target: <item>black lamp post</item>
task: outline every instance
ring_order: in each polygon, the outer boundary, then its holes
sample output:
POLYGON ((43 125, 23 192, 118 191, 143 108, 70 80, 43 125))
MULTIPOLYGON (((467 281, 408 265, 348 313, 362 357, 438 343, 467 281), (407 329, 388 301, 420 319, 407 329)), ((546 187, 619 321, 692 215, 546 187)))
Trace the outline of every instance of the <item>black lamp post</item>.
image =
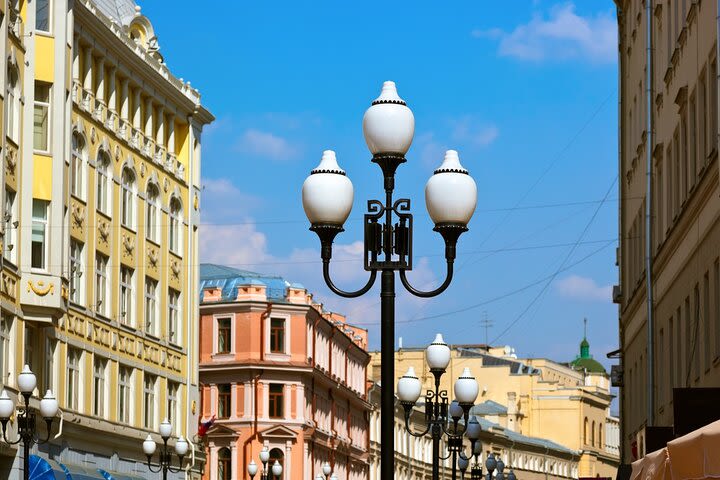
POLYGON ((172 467, 172 452, 168 446, 168 442, 172 433, 172 424, 166 419, 159 425, 159 432, 163 441, 163 445, 159 453, 159 463, 157 469, 152 468, 151 460, 157 445, 149 434, 143 443, 143 450, 147 458, 148 469, 154 473, 162 472, 162 479, 166 480, 168 472, 174 473, 178 473, 183 470, 183 458, 187 453, 189 445, 186 439, 181 435, 175 443, 175 452, 178 456, 180 465, 176 468, 172 467))
POLYGON ((399 379, 397 389, 399 399, 404 409, 406 430, 412 435, 418 438, 430 434, 433 446, 432 465, 432 480, 439 480, 439 465, 441 459, 451 458, 453 480, 457 479, 458 455, 462 450, 465 433, 471 440, 479 438, 480 426, 475 418, 469 420, 469 412, 479 392, 479 385, 467 367, 454 384, 455 401, 448 403, 448 392, 440 389, 441 379, 451 359, 451 353, 441 334, 437 334, 435 339, 426 350, 426 359, 434 378, 434 390, 428 390, 424 398, 426 427, 422 432, 413 432, 409 424, 410 416, 421 393, 422 385, 415 373, 414 368, 410 367, 405 375, 399 379), (439 449, 442 436, 447 437, 449 454, 445 457, 441 457, 439 449), (460 428, 461 418, 464 426, 460 428))
MULTIPOLYGON (((267 447, 263 447, 259 455, 260 460, 263 466, 260 476, 261 480, 272 480, 276 478, 279 479, 282 474, 283 468, 279 461, 275 460, 274 464, 268 469, 268 463, 270 459, 270 454, 267 447)), ((258 467, 254 460, 251 460, 247 467, 247 472, 252 480, 258 471, 258 467)))
POLYGON ((15 404, 4 389, 0 394, 0 423, 2 427, 2 436, 5 442, 12 445, 22 442, 23 450, 23 479, 28 480, 29 476, 29 458, 31 445, 46 443, 50 438, 52 423, 58 411, 58 401, 49 389, 45 396, 40 402, 40 414, 46 423, 47 429, 46 437, 42 440, 36 436, 37 431, 36 414, 30 410, 29 404, 32 393, 35 389, 37 382, 36 377, 26 364, 17 379, 18 386, 25 403, 20 408, 20 412, 17 416, 18 426, 18 438, 14 441, 9 441, 6 435, 7 425, 15 410, 15 404))
POLYGON ((433 297, 443 292, 451 282, 458 238, 465 231, 476 206, 477 191, 475 183, 459 162, 457 152, 449 149, 444 161, 427 183, 425 193, 428 211, 437 231, 444 238, 447 269, 446 280, 434 291, 421 291, 411 286, 406 276, 407 271, 412 269, 412 249, 413 221, 409 199, 393 200, 396 169, 406 161, 405 155, 411 145, 414 132, 414 118, 411 111, 397 93, 394 82, 384 82, 380 95, 366 112, 363 121, 363 129, 366 142, 373 155, 372 161, 381 168, 384 178, 385 202, 368 200, 368 212, 364 217, 364 268, 371 273, 367 284, 357 291, 349 292, 336 287, 330 277, 329 266, 332 254, 332 244, 337 234, 343 231, 343 225, 353 206, 353 185, 338 165, 333 151, 325 151, 320 163, 305 181, 302 190, 303 207, 313 230, 321 240, 321 254, 325 282, 334 293, 347 298, 359 297, 369 291, 375 282, 377 273, 381 271, 381 445, 381 480, 394 480, 394 397, 395 275, 397 271, 404 287, 412 294, 421 297, 433 297))

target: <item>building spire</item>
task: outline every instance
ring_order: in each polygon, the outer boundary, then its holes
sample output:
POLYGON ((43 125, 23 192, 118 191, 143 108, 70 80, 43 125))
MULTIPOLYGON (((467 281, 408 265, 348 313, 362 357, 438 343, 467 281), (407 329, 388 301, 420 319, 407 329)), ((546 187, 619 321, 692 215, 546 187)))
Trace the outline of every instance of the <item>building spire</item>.
POLYGON ((582 341, 580 345, 580 358, 591 358, 589 351, 590 347, 589 343, 587 340, 587 318, 584 318, 584 336, 582 341))

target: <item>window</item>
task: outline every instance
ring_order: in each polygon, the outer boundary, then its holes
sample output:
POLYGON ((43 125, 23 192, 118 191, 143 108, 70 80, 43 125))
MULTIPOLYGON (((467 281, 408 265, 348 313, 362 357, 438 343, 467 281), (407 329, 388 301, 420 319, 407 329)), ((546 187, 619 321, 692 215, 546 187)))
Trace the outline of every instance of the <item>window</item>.
POLYGON ((709 271, 707 271, 704 276, 703 285, 703 305, 700 314, 700 319, 702 322, 704 332, 702 341, 703 349, 704 366, 705 370, 709 370, 711 365, 712 356, 711 351, 712 336, 711 329, 710 298, 710 286, 709 271))
POLYGON ((271 318, 270 339, 270 353, 285 353, 285 319, 271 318))
POLYGON ((16 262, 17 254, 17 233, 19 224, 17 218, 16 192, 6 187, 5 194, 4 216, 5 222, 5 238, 3 254, 4 258, 14 263, 16 262))
POLYGON ((714 263, 713 273, 714 272, 713 278, 714 286, 714 314, 713 323, 715 326, 715 342, 714 357, 717 358, 720 354, 720 262, 717 258, 714 263))
POLYGON ((36 334, 36 330, 30 323, 26 321, 24 329, 24 353, 23 364, 28 366, 32 369, 37 366, 35 362, 34 353, 34 349, 36 334))
POLYGON ((231 454, 229 448, 221 448, 218 452, 218 463, 217 467, 218 475, 218 480, 233 480, 232 470, 231 465, 231 454))
POLYGON ((119 366, 118 412, 118 421, 124 423, 130 423, 131 396, 132 382, 132 371, 129 367, 119 366))
POLYGON ((73 132, 72 139, 72 150, 70 170, 70 186, 71 194, 77 196, 75 197, 83 198, 83 177, 84 171, 85 143, 84 138, 77 132, 73 132))
POLYGON ((159 209, 158 205, 159 195, 159 190, 156 184, 150 183, 147 189, 146 212, 146 238, 154 242, 158 243, 158 213, 159 209))
POLYGON ((588 443, 588 430, 589 424, 588 426, 588 421, 587 417, 585 417, 584 422, 583 438, 583 442, 586 446, 588 443))
POLYGON ((31 257, 31 268, 46 269, 47 245, 48 209, 49 202, 43 200, 33 199, 32 220, 31 257))
POLYGON ((106 389, 105 374, 108 361, 100 357, 95 356, 93 364, 93 415, 103 418, 105 417, 105 397, 106 399, 105 390, 106 389))
POLYGON ((75 240, 71 240, 70 245, 70 279, 69 283, 70 293, 70 300, 75 303, 78 304, 82 303, 83 296, 81 279, 83 271, 83 244, 75 240))
POLYGON ((7 136, 17 145, 19 142, 19 135, 20 119, 22 108, 20 101, 21 94, 20 91, 18 69, 11 65, 8 69, 7 88, 7 103, 8 107, 7 124, 7 136))
POLYGON ((94 308, 97 313, 104 316, 108 315, 107 303, 108 293, 108 264, 109 258, 98 251, 96 254, 95 273, 95 303, 94 308))
POLYGON ((599 424, 598 433, 598 446, 601 450, 603 447, 603 424, 601 423, 599 424))
POLYGON ((218 332, 216 353, 230 353, 231 345, 231 318, 221 318, 217 320, 217 330, 218 332))
POLYGON ((269 392, 268 413, 270 418, 284 418, 283 411, 283 384, 270 384, 269 392))
POLYGON ((180 201, 174 197, 170 200, 169 223, 169 242, 170 250, 176 253, 180 253, 181 247, 180 224, 181 226, 181 208, 180 201))
POLYGON ((705 161, 708 151, 707 147, 708 143, 708 138, 706 114, 707 112, 706 77, 706 71, 703 69, 698 80, 698 85, 697 89, 698 93, 697 101, 698 105, 698 125, 699 139, 698 137, 699 154, 701 161, 701 165, 705 165, 705 161))
POLYGON ((689 145, 689 158, 690 164, 689 168, 690 180, 690 185, 694 186, 697 181, 698 168, 697 155, 697 139, 696 116, 696 95, 694 90, 690 97, 689 106, 689 137, 688 141, 689 145))
MULTIPOLYGON (((281 465, 283 465, 284 455, 281 449, 274 448, 269 451, 270 455, 268 465, 273 465, 277 461, 281 465)), ((496 454, 496 457, 499 458, 499 455, 496 454)), ((283 474, 286 472, 283 469, 283 474)), ((403 445, 407 445, 404 442, 403 445)), ((283 475, 280 476, 281 479, 283 475)))
POLYGON ((178 400, 179 384, 175 382, 168 381, 167 408, 167 417, 170 423, 174 429, 177 429, 178 417, 178 408, 179 404, 178 400))
POLYGON ((81 384, 80 379, 80 366, 82 351, 74 348, 68 347, 67 360, 67 395, 66 402, 67 408, 74 410, 79 410, 80 406, 80 397, 81 397, 79 389, 81 384))
POLYGON ((217 386, 218 394, 218 400, 217 417, 222 419, 230 417, 230 396, 231 388, 230 384, 221 384, 217 386))
POLYGON ((156 323, 157 311, 157 282, 146 276, 145 281, 145 332, 152 334, 156 334, 157 322, 156 323))
POLYGON ((712 137, 710 143, 711 149, 717 152, 718 144, 718 103, 717 64, 714 57, 710 65, 710 77, 712 80, 710 83, 709 93, 710 113, 710 130, 712 137))
POLYGON ((35 87, 34 119, 33 142, 33 146, 36 151, 49 152, 49 125, 50 93, 50 85, 38 82, 36 82, 35 87))
POLYGON ((591 433, 591 444, 594 448, 595 444, 595 421, 592 422, 591 433))
POLYGON ((180 317, 180 292, 169 288, 168 303, 168 332, 167 330, 168 341, 175 344, 179 343, 180 336, 178 329, 180 317))
POLYGON ((0 380, 3 385, 7 385, 8 378, 10 371, 10 358, 11 360, 10 351, 10 333, 12 328, 13 318, 11 314, 4 312, 0 316, 0 380))
POLYGON ((96 201, 98 210, 106 214, 110 214, 110 198, 109 194, 111 185, 110 180, 110 159, 107 153, 101 150, 98 156, 96 164, 96 201))
POLYGON ((36 30, 44 32, 50 32, 50 17, 51 13, 50 4, 50 0, 36 0, 36 30))
POLYGON ((157 376, 145 373, 144 378, 144 388, 143 392, 144 396, 144 427, 148 429, 155 429, 155 389, 157 376))
POLYGON ((135 184, 135 174, 128 168, 124 168, 122 175, 122 200, 121 219, 122 225, 130 228, 134 228, 135 210, 135 196, 134 192, 135 184))
POLYGON ((134 309, 133 296, 134 298, 133 291, 134 271, 130 268, 123 266, 121 267, 120 290, 120 308, 119 313, 122 324, 132 326, 134 321, 133 315, 134 309))
POLYGON ((44 377, 44 382, 45 390, 50 390, 57 394, 54 384, 55 370, 55 353, 57 341, 46 336, 45 343, 45 354, 44 377))

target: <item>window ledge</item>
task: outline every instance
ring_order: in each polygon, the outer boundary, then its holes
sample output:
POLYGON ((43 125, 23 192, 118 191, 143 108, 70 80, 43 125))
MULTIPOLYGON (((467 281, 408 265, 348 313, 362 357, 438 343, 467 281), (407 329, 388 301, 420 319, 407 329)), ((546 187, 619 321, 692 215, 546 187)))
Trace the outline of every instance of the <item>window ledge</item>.
POLYGON ((148 242, 154 246, 160 248, 160 243, 156 240, 153 239, 146 236, 145 238, 147 242, 148 242))
POLYGON ((284 361, 288 362, 292 359, 290 354, 280 353, 271 352, 269 353, 265 353, 265 359, 267 360, 280 361, 284 361))
POLYGON ((118 322, 119 326, 120 327, 125 330, 135 334, 137 334, 138 331, 137 330, 134 326, 130 325, 120 322, 118 322))
POLYGON ((86 200, 81 196, 77 194, 73 193, 71 193, 71 198, 83 204, 84 205, 86 204, 86 200))

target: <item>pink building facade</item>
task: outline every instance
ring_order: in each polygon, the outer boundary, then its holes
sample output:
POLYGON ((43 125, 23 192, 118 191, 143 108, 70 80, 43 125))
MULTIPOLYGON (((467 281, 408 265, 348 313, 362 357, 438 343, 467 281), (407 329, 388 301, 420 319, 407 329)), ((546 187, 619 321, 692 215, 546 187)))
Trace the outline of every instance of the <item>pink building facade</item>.
POLYGON ((329 462, 340 480, 364 480, 368 478, 369 432, 370 405, 367 400, 367 331, 347 324, 343 316, 325 311, 301 285, 289 283, 279 277, 267 276, 216 265, 201 265, 200 348, 201 415, 204 420, 216 418, 206 437, 208 461, 204 476, 205 480, 224 480, 248 478, 247 466, 252 459, 261 467, 258 455, 264 446, 270 450, 271 462, 277 459, 283 466, 282 480, 312 479, 320 472, 323 462, 329 462))

